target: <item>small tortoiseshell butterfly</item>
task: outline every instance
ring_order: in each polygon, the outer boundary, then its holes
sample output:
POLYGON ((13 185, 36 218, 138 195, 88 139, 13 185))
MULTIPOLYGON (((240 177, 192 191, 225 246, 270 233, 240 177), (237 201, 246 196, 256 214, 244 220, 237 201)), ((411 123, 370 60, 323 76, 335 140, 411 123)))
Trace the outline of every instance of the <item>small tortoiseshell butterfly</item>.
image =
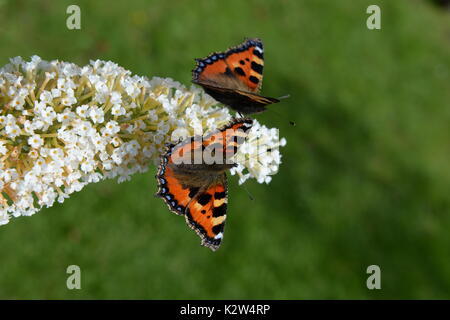
POLYGON ((208 247, 214 251, 220 247, 223 236, 227 207, 227 178, 226 171, 236 165, 230 159, 237 151, 239 146, 244 142, 253 123, 251 119, 240 118, 233 121, 219 130, 204 136, 196 136, 188 138, 177 144, 168 145, 166 153, 162 155, 160 165, 156 176, 159 188, 156 196, 161 197, 168 206, 170 210, 178 215, 184 215, 187 223, 202 239, 201 244, 208 247), (201 156, 207 154, 219 161, 209 161, 201 156), (200 154, 200 161, 193 159, 200 154))
POLYGON ((265 111, 267 105, 279 102, 278 99, 262 96, 258 94, 262 85, 264 60, 263 55, 263 45, 261 39, 248 39, 238 46, 233 47, 224 52, 211 54, 205 58, 201 59, 196 59, 197 63, 195 68, 192 72, 193 77, 192 82, 201 85, 208 94, 218 101, 228 106, 232 109, 240 113, 247 114, 259 113, 265 111))

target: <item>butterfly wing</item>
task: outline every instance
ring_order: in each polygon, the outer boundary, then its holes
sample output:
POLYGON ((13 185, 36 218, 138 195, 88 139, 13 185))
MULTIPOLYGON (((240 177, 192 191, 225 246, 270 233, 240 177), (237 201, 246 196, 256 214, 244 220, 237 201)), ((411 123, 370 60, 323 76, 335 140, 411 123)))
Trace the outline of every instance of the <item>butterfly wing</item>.
POLYGON ((262 85, 264 61, 263 52, 263 45, 260 39, 248 39, 238 46, 230 48, 225 52, 211 54, 207 57, 202 59, 197 59, 197 64, 193 72, 193 82, 202 86, 208 94, 218 101, 230 107, 236 111, 246 114, 258 113, 266 110, 265 105, 279 102, 278 99, 266 97, 258 95, 262 85))
POLYGON ((226 63, 232 72, 239 80, 242 84, 239 89, 245 91, 256 93, 260 91, 262 85, 264 61, 263 53, 264 51, 262 41, 258 39, 248 39, 242 44, 227 51, 226 63))
MULTIPOLYGON (((253 120, 246 118, 240 118, 233 120, 225 126, 216 131, 213 132, 204 137, 203 142, 204 158, 206 161, 210 150, 221 151, 223 158, 216 159, 225 165, 229 165, 231 159, 236 153, 239 147, 245 140, 253 124, 253 120)), ((212 164, 208 167, 215 167, 217 164, 212 164)))
POLYGON ((214 251, 218 249, 222 241, 226 217, 227 203, 227 193, 226 174, 222 172, 217 178, 215 182, 209 186, 203 191, 198 193, 195 197, 189 204, 186 210, 185 215, 187 224, 197 233, 202 240, 201 244, 208 247, 214 251))
POLYGON ((242 91, 241 90, 224 88, 201 84, 205 91, 207 93, 215 99, 220 102, 231 107, 234 111, 240 112, 244 114, 251 114, 260 113, 266 110, 267 105, 281 101, 275 98, 267 97, 248 92, 242 91))
POLYGON ((178 215, 184 215, 186 208, 189 203, 195 196, 199 188, 190 187, 183 182, 180 178, 176 176, 172 165, 173 163, 172 155, 175 145, 169 145, 166 153, 162 156, 156 177, 159 189, 156 196, 162 198, 168 206, 170 210, 178 215))
POLYGON ((165 169, 160 169, 157 176, 159 187, 157 195, 163 199, 171 211, 179 215, 185 215, 186 222, 190 228, 194 230, 201 239, 201 244, 210 248, 214 251, 218 249, 222 240, 226 215, 227 201, 227 193, 226 176, 225 172, 219 173, 210 181, 204 181, 204 186, 198 187, 188 184, 192 180, 184 181, 186 185, 175 175, 173 169, 165 165, 165 169))
POLYGON ((176 145, 169 145, 166 153, 162 155, 160 165, 156 176, 159 188, 156 196, 161 197, 168 206, 171 211, 179 215, 185 215, 187 223, 202 238, 202 244, 214 250, 219 247, 223 237, 223 229, 226 216, 227 196, 226 171, 234 165, 227 162, 238 150, 239 145, 243 143, 253 123, 251 119, 242 118, 231 121, 228 125, 201 138, 191 137, 176 145), (200 163, 185 163, 180 160, 196 160, 190 156, 196 151, 207 152, 211 147, 222 152, 225 161, 210 164, 200 163))
POLYGON ((213 53, 202 59, 197 59, 197 64, 193 71, 193 76, 192 81, 201 85, 205 84, 208 85, 232 89, 237 89, 249 92, 258 93, 262 85, 264 61, 263 56, 263 45, 260 39, 247 39, 243 43, 224 52, 217 53, 213 53))

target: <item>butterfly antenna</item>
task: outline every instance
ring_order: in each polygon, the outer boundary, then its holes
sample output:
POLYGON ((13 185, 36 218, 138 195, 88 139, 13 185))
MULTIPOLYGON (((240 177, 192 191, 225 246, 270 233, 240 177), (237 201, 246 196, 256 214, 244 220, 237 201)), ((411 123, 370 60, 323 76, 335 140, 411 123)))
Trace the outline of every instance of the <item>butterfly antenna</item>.
POLYGON ((243 189, 245 190, 250 200, 253 201, 254 199, 254 198, 248 190, 244 184, 242 184, 243 189))
POLYGON ((290 97, 290 94, 289 94, 276 98, 279 100, 281 100, 286 99, 290 97))
MULTIPOLYGON (((279 97, 276 99, 281 100, 286 99, 290 97, 290 94, 286 94, 286 95, 279 97)), ((296 122, 291 120, 289 120, 289 124, 292 126, 296 126, 296 122)), ((272 109, 269 109, 273 112, 278 116, 281 117, 283 117, 286 118, 280 114, 272 109)))
MULTIPOLYGON (((286 119, 285 115, 283 113, 283 115, 279 113, 273 109, 266 109, 272 112, 277 115, 277 116, 282 118, 285 119, 286 119)), ((291 120, 288 120, 289 124, 292 126, 296 126, 296 122, 291 120)), ((278 99, 280 99, 279 97, 278 99)))

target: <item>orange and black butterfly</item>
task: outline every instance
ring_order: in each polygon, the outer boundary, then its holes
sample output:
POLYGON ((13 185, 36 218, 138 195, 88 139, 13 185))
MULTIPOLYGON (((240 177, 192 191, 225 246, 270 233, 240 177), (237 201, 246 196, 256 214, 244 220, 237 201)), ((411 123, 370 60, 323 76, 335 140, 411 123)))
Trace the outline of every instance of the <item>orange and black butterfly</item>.
POLYGON ((243 114, 248 114, 259 113, 265 111, 267 105, 279 102, 276 98, 262 96, 258 94, 262 85, 264 60, 263 53, 263 45, 261 39, 248 39, 238 46, 231 48, 224 52, 210 54, 208 57, 201 59, 196 59, 197 63, 195 68, 192 72, 192 82, 201 85, 208 94, 218 101, 228 106, 232 109, 243 114))
POLYGON ((195 230, 202 240, 201 244, 213 250, 217 250, 222 242, 226 217, 228 199, 227 194, 227 178, 226 171, 235 166, 231 159, 237 151, 240 145, 244 142, 253 123, 251 119, 242 118, 231 121, 228 125, 207 135, 190 137, 179 143, 169 145, 165 154, 161 156, 161 162, 156 176, 159 188, 156 196, 161 197, 173 213, 184 216, 189 227, 195 230))

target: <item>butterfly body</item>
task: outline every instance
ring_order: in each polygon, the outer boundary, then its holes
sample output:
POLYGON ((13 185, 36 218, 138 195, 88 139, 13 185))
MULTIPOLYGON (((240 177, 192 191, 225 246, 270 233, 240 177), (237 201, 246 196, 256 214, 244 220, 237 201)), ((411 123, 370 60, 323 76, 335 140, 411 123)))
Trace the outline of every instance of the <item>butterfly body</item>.
POLYGON ((235 111, 239 112, 243 114, 255 114, 263 112, 267 110, 266 105, 276 103, 280 101, 274 98, 266 97, 254 94, 244 91, 236 89, 230 89, 211 86, 204 84, 200 84, 204 87, 205 92, 212 96, 216 100, 228 106, 235 111))
POLYGON ((260 39, 248 39, 238 46, 233 47, 224 52, 211 54, 207 57, 202 59, 196 59, 197 64, 192 73, 193 75, 192 81, 197 84, 203 87, 206 92, 218 101, 228 106, 232 109, 240 113, 247 114, 259 113, 265 111, 267 105, 279 102, 279 99, 262 96, 258 94, 262 85, 264 61, 263 54, 263 45, 260 39))
POLYGON ((159 187, 157 195, 163 199, 171 211, 179 215, 184 215, 188 226, 196 231, 202 240, 201 244, 215 250, 220 246, 222 240, 227 207, 227 180, 226 171, 236 165, 229 160, 236 152, 238 147, 245 139, 248 131, 251 127, 252 121, 248 119, 239 119, 232 122, 223 128, 204 137, 191 137, 180 143, 169 145, 167 151, 161 158, 161 163, 156 176, 159 187), (217 162, 212 162, 207 159, 203 159, 199 162, 195 161, 198 154, 212 154, 217 162))

